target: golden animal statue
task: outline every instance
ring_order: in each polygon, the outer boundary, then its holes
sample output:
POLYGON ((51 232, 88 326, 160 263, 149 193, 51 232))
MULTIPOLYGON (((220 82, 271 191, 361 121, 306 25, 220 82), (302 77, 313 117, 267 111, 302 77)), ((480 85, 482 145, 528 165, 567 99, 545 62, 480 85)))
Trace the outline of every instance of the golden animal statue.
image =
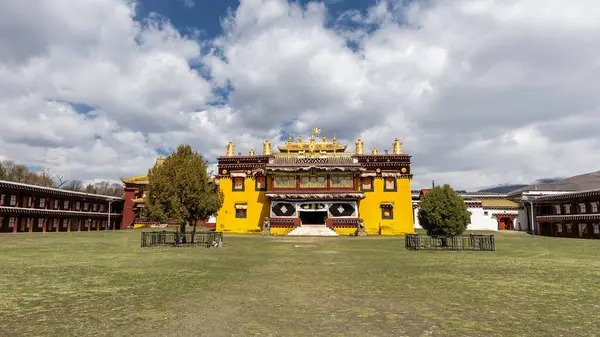
POLYGON ((268 139, 263 144, 263 155, 270 155, 272 154, 271 149, 271 144, 268 139))
POLYGON ((230 141, 226 146, 226 156, 235 156, 235 147, 234 143, 230 141))
POLYGON ((378 155, 378 151, 377 148, 373 148, 372 151, 372 155, 378 155))
POLYGON ((359 155, 363 155, 364 153, 364 146, 363 141, 359 138, 355 143, 355 154, 359 155))
POLYGON ((393 154, 398 155, 398 154, 402 154, 402 146, 403 142, 401 142, 396 138, 393 144, 393 154))

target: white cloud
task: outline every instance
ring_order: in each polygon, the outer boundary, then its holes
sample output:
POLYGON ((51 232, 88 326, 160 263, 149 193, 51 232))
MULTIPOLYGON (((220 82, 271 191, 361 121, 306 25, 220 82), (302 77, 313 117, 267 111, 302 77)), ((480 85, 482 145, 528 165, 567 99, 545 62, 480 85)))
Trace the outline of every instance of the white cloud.
POLYGON ((211 160, 223 153, 226 142, 234 140, 237 152, 247 153, 251 147, 260 153, 265 138, 276 143, 283 126, 294 135, 307 135, 314 126, 352 146, 357 137, 364 139, 366 148, 390 149, 395 137, 404 141, 404 149, 413 155, 414 188, 430 185, 431 180, 466 188, 574 174, 597 170, 599 137, 597 133, 599 99, 595 91, 599 84, 600 47, 595 43, 600 37, 600 4, 592 0, 550 1, 485 0, 430 1, 406 6, 403 1, 380 1, 367 11, 353 11, 333 19, 324 4, 313 3, 302 6, 282 0, 246 0, 224 20, 225 33, 214 41, 198 41, 195 36, 183 36, 166 19, 153 15, 142 22, 134 20, 135 6, 130 2, 115 0, 78 2, 50 0, 35 8, 14 0, 0 5, 0 155, 38 166, 47 166, 67 176, 83 179, 107 178, 144 173, 155 161, 155 148, 174 148, 181 142, 190 143, 211 160), (221 107, 210 106, 214 88, 229 85, 234 89, 221 107), (71 102, 93 107, 89 114, 78 113, 71 102), (208 82, 189 64, 199 65, 211 75, 208 82), (201 43, 214 49, 211 54, 202 54, 201 43))

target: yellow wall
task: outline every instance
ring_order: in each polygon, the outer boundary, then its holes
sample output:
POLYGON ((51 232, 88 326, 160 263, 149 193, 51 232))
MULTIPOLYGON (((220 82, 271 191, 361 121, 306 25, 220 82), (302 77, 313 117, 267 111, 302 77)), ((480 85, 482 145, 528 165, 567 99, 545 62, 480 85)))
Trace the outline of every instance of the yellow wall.
POLYGON ((219 211, 216 218, 217 231, 237 233, 260 233, 262 229, 264 218, 269 216, 269 201, 264 192, 259 192, 255 191, 255 179, 248 177, 244 179, 244 191, 232 191, 233 179, 223 178, 219 179, 219 187, 223 193, 224 198, 222 207, 219 211), (247 203, 247 218, 235 218, 235 203, 247 203))
POLYGON ((397 192, 384 192, 384 179, 380 178, 374 178, 374 192, 364 192, 365 198, 359 201, 359 216, 363 219, 366 233, 370 235, 378 235, 381 229, 381 235, 400 235, 414 232, 412 208, 412 199, 410 185, 410 180, 407 178, 396 178, 397 188, 397 192), (381 202, 393 202, 393 219, 382 219, 381 202))

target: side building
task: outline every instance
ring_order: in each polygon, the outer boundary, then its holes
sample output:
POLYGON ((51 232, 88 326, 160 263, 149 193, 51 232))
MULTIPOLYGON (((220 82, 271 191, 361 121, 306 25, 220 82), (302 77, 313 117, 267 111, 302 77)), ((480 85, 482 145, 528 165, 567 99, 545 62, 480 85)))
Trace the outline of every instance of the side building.
POLYGON ((71 191, 55 188, 51 188, 0 180, 0 232, 59 232, 113 230, 122 228, 123 198, 71 191))
POLYGON ((600 214, 598 210, 600 203, 600 171, 597 171, 570 177, 549 183, 535 184, 510 192, 507 196, 514 201, 520 203, 520 207, 517 222, 518 230, 525 231, 538 235, 562 237, 587 238, 600 238, 600 227, 600 214))
POLYGON ((278 147, 279 153, 271 153, 271 143, 267 140, 263 145, 263 153, 257 156, 252 149, 248 155, 235 154, 234 144, 230 142, 227 146, 226 155, 218 158, 218 171, 217 182, 224 195, 224 202, 216 218, 217 231, 244 233, 262 232, 265 227, 273 234, 284 235, 308 225, 327 228, 340 235, 352 234, 363 228, 366 234, 397 235, 414 232, 412 217, 410 156, 402 152, 402 143, 396 139, 392 145, 393 151, 380 154, 376 148, 369 154, 365 154, 363 142, 359 139, 355 144, 355 152, 346 152, 347 145, 339 144, 335 137, 329 142, 325 136, 317 139, 313 133, 306 142, 300 136, 296 142, 289 138, 286 143, 278 147))
MULTIPOLYGON (((469 230, 487 230, 491 231, 506 230, 515 230, 515 222, 518 217, 519 209, 520 205, 516 202, 508 199, 506 194, 459 191, 457 193, 464 199, 467 209, 471 214, 470 223, 467 228, 469 230)), ((413 193, 414 220, 415 228, 422 228, 419 223, 418 216, 420 198, 427 193, 430 189, 422 189, 419 194, 413 193)))

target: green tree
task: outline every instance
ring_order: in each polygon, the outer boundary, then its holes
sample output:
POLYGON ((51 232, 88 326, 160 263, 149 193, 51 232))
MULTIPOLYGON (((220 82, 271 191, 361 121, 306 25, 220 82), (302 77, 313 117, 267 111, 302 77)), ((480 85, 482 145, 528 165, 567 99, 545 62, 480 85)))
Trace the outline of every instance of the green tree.
POLYGON ((469 223, 471 214, 468 210, 461 196, 456 193, 448 184, 441 187, 437 186, 433 188, 421 198, 418 215, 420 225, 426 230, 428 235, 448 235, 452 236, 461 234, 466 230, 469 223))
POLYGON ((181 222, 181 231, 185 232, 185 224, 193 222, 195 233, 197 221, 207 219, 219 210, 223 202, 223 196, 217 185, 209 181, 207 170, 207 162, 188 145, 180 145, 175 152, 170 155, 160 164, 155 166, 149 173, 149 182, 145 204, 145 210, 147 215, 156 220, 163 221, 168 218, 174 219, 181 222))

